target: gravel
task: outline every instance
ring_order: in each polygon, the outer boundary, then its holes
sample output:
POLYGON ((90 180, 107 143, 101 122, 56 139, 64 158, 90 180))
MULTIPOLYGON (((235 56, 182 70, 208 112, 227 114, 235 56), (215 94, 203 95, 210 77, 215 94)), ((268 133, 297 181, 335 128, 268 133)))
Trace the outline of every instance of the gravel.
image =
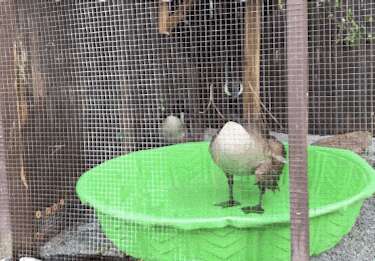
MULTIPOLYGON (((361 211, 361 213, 351 231, 333 248, 325 252, 318 256, 311 257, 310 261, 375 261, 375 196, 365 201, 361 211)), ((373 139, 372 144, 368 151, 367 160, 370 162, 375 162, 375 158, 374 154, 375 148, 375 139, 373 139)), ((314 135, 308 135, 308 143, 310 144, 322 138, 322 136, 314 135)), ((282 141, 287 141, 287 134, 273 133, 271 134, 282 141)))
POLYGON ((40 254, 43 259, 48 260, 57 256, 85 256, 89 257, 92 256, 123 257, 123 254, 107 239, 105 237, 101 231, 98 222, 94 219, 73 229, 64 231, 59 234, 46 243, 41 249, 40 254))

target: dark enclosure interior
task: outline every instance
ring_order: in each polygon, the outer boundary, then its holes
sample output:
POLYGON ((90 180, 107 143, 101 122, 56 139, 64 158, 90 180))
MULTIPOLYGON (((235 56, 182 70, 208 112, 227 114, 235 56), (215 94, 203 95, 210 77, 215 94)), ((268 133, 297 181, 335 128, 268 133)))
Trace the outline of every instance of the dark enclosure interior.
MULTIPOLYGON (((171 144, 160 136, 159 126, 166 115, 182 115, 190 131, 186 140, 195 141, 203 140, 207 128, 218 128, 223 121, 211 106, 205 115, 201 113, 208 106, 211 87, 216 105, 225 117, 234 120, 243 112, 242 97, 236 94, 243 75, 245 44, 245 4, 240 1, 215 1, 214 10, 208 1, 194 1, 185 18, 168 36, 159 33, 159 1, 41 1, 16 0, 2 2, 0 9, 1 31, 1 79, 0 100, 4 145, 4 149, 0 148, 0 163, 5 165, 5 173, 8 179, 9 205, 13 234, 13 253, 18 256, 39 256, 40 248, 51 238, 63 230, 85 222, 92 218, 92 211, 81 205, 75 194, 76 181, 84 171, 115 156, 138 150, 171 144), (228 83, 230 94, 222 87, 228 83)), ((373 33, 375 4, 370 1, 343 0, 339 1, 309 1, 309 130, 310 134, 325 135, 342 133, 355 130, 370 130, 373 134, 374 106, 374 85, 375 51, 373 33), (361 29, 350 28, 355 24, 361 29)), ((260 93, 270 130, 286 133, 287 124, 286 7, 284 2, 264 0, 261 7, 260 62, 260 93)), ((181 1, 172 1, 170 8, 172 12, 181 1)))

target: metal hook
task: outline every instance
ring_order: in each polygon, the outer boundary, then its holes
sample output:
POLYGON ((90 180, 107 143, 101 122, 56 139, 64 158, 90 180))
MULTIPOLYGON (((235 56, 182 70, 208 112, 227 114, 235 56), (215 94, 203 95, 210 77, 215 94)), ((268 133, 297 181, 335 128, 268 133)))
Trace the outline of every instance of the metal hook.
POLYGON ((214 101, 214 95, 213 88, 213 84, 209 85, 210 94, 209 97, 209 102, 205 110, 201 111, 198 112, 202 114, 205 113, 206 113, 208 109, 212 106, 217 113, 218 113, 221 118, 226 120, 225 116, 221 113, 219 109, 216 105, 214 101))

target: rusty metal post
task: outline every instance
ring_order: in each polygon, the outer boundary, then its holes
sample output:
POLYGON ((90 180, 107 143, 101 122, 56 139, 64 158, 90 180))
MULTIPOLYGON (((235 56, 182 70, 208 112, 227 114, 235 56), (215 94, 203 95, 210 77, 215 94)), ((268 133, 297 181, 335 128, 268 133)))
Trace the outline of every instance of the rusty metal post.
POLYGON ((288 46, 288 108, 289 146, 290 204, 291 228, 291 261, 309 261, 309 229, 308 206, 307 169, 307 145, 308 123, 308 85, 309 81, 308 70, 308 25, 307 4, 307 0, 288 0, 287 7, 287 28, 288 32, 287 36, 288 46))

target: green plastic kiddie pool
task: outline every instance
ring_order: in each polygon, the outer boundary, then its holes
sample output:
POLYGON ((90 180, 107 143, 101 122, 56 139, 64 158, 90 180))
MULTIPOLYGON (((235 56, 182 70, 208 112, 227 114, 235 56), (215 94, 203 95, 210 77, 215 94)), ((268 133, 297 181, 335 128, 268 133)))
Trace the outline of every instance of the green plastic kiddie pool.
MULTIPOLYGON (((85 173, 79 180, 76 188, 78 195, 82 202, 94 208, 105 235, 121 250, 132 256, 148 261, 261 261, 290 260, 290 231, 288 177, 288 165, 285 166, 279 183, 280 191, 269 191, 264 195, 264 214, 244 214, 240 207, 256 204, 259 194, 258 188, 254 184, 253 176, 247 177, 236 177, 234 186, 235 198, 241 202, 241 206, 223 209, 214 205, 227 199, 227 182, 225 176, 213 162, 209 154, 207 142, 193 142, 135 152, 109 160, 85 173)), ((310 146, 308 152, 310 227, 310 247, 311 255, 316 255, 336 245, 351 229, 358 215, 363 202, 375 192, 375 172, 361 157, 349 151, 336 149, 310 146)))

